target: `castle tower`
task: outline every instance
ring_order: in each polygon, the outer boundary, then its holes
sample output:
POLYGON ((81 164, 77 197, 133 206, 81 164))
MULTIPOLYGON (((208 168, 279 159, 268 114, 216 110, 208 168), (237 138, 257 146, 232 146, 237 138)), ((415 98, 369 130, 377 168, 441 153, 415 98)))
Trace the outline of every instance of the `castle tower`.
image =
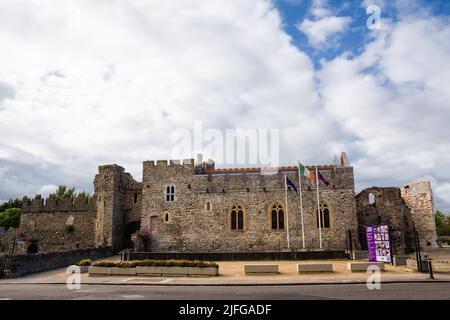
POLYGON ((97 247, 104 246, 110 246, 115 250, 120 250, 120 239, 124 220, 122 207, 123 199, 123 192, 122 187, 123 181, 124 168, 117 165, 106 165, 104 166, 99 166, 99 174, 96 175, 94 181, 94 189, 95 191, 94 198, 97 202, 97 210, 95 230, 95 242, 97 247))

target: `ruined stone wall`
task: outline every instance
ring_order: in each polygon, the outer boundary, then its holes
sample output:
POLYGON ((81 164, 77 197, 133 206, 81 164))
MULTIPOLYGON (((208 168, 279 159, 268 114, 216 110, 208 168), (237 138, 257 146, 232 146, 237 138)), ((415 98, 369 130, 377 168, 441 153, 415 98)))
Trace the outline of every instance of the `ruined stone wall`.
POLYGON ((408 184, 401 190, 402 196, 407 204, 411 209, 412 218, 419 235, 420 244, 422 249, 427 250, 433 250, 438 249, 436 228, 434 214, 434 204, 432 191, 430 183, 427 181, 422 181, 408 184))
POLYGON ((129 173, 124 172, 124 168, 116 165, 99 166, 99 174, 96 175, 94 181, 94 200, 96 204, 95 241, 96 246, 109 246, 116 250, 123 249, 124 243, 124 232, 127 225, 132 222, 140 221, 142 196, 141 195, 142 185, 134 180, 129 173))
MULTIPOLYGON (((154 233, 155 239, 152 250, 161 251, 279 251, 287 249, 287 230, 275 230, 271 229, 270 206, 277 200, 286 210, 284 182, 284 171, 274 175, 262 175, 258 173, 216 174, 195 175, 193 160, 182 164, 172 161, 144 162, 143 178, 142 227, 149 227, 154 233), (237 202, 245 208, 244 231, 230 230, 230 207, 237 202), (169 185, 175 186, 176 202, 165 202, 165 188, 169 185), (206 209, 209 201, 211 210, 206 209)), ((331 182, 330 186, 320 185, 321 200, 326 202, 332 210, 331 228, 322 230, 323 249, 345 249, 347 245, 347 232, 350 228, 355 235, 357 229, 353 169, 349 167, 331 167, 320 169, 326 179, 331 182)), ((305 232, 307 249, 319 249, 319 230, 317 226, 317 205, 315 186, 309 187, 305 177, 302 182, 305 232)), ((290 243, 291 249, 297 250, 302 248, 301 223, 299 197, 294 191, 288 191, 288 211, 290 243)), ((290 171, 287 176, 298 186, 298 173, 290 171)))
POLYGON ((17 230, 18 229, 11 228, 3 234, 0 235, 0 255, 2 255, 11 254, 13 247, 13 241, 14 241, 17 230))
POLYGON ((33 243, 37 246, 38 252, 51 252, 94 247, 94 234, 95 212, 92 201, 89 201, 85 196, 80 195, 73 200, 67 197, 61 200, 58 200, 52 196, 45 200, 38 196, 34 199, 24 198, 22 202, 22 213, 21 217, 19 242, 16 248, 16 254, 22 253, 26 253, 27 248, 33 243), (70 224, 72 230, 67 229, 70 224))
POLYGON ((13 278, 22 276, 28 274, 47 271, 69 266, 74 264, 82 259, 99 259, 111 256, 114 252, 110 248, 104 247, 106 248, 92 248, 76 250, 45 253, 17 255, 8 257, 0 257, 0 278, 13 278))
POLYGON ((372 187, 362 191, 356 196, 356 200, 358 223, 358 233, 360 244, 363 249, 367 250, 367 242, 365 232, 365 226, 372 225, 386 224, 390 226, 392 244, 395 254, 401 254, 412 251, 414 247, 413 242, 413 228, 411 211, 401 196, 401 192, 399 188, 386 188, 372 187), (373 203, 369 200, 371 194, 373 198, 373 203))

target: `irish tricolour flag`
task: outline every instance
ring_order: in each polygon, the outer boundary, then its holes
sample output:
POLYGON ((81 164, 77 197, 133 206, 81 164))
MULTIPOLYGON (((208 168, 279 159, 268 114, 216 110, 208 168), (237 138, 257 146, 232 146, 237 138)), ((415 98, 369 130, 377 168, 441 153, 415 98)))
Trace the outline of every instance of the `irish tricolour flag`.
POLYGON ((300 175, 308 177, 311 181, 314 181, 315 179, 315 174, 307 169, 303 164, 299 163, 299 171, 300 175))

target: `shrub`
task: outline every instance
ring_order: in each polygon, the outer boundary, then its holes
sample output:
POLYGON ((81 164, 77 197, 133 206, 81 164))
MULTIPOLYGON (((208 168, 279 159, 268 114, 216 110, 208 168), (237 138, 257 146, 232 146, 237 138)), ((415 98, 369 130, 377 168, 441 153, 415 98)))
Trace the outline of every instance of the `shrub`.
POLYGON ((115 267, 116 265, 116 263, 111 261, 100 261, 93 263, 93 265, 91 266, 98 267, 115 267))
POLYGON ((91 266, 92 264, 91 260, 89 259, 84 259, 80 260, 80 261, 76 263, 76 266, 91 266))
POLYGON ((154 267, 198 267, 202 268, 211 267, 218 267, 217 263, 211 262, 196 261, 178 260, 152 260, 146 259, 148 260, 132 261, 120 262, 104 261, 100 261, 93 264, 93 266, 98 267, 108 267, 129 268, 133 268, 137 266, 154 267))
POLYGON ((128 261, 126 262, 120 262, 116 263, 115 267, 122 268, 135 268, 137 266, 137 262, 135 261, 128 261))
POLYGON ((69 233, 74 232, 75 228, 74 225, 70 224, 66 224, 65 226, 65 230, 69 233))

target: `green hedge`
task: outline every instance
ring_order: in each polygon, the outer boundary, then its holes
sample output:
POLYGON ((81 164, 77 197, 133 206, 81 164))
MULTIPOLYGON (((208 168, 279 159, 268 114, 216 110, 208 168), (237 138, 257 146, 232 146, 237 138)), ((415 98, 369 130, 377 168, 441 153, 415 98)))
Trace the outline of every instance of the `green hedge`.
POLYGON ((92 265, 92 263, 90 259, 84 259, 80 260, 80 261, 76 263, 76 266, 88 266, 92 265))
POLYGON ((142 266, 167 267, 198 267, 202 268, 211 267, 218 267, 217 263, 211 262, 196 261, 176 260, 141 260, 139 261, 116 262, 106 261, 100 261, 93 264, 93 266, 98 267, 109 267, 130 268, 134 268, 138 266, 142 266))

